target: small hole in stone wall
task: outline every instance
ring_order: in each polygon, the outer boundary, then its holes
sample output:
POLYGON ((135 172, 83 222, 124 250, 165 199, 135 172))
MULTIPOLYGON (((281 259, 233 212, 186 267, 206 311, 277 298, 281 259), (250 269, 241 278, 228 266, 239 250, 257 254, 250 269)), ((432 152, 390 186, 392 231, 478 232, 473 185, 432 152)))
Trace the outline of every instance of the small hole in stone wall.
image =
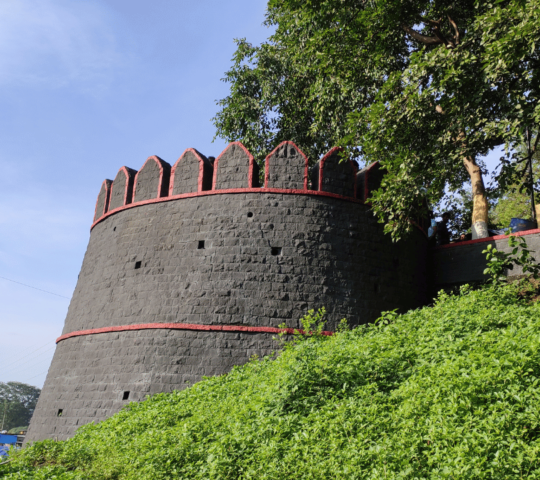
POLYGON ((123 396, 122 400, 127 400, 129 399, 130 391, 125 391, 123 392, 123 396))
POLYGON ((137 269, 141 268, 142 264, 142 262, 141 261, 137 261, 135 264, 135 269, 137 269))
POLYGON ((271 249, 271 253, 273 256, 277 256, 282 255, 282 247, 272 247, 271 249))
POLYGON ((247 215, 248 218, 252 218, 253 217, 253 213, 252 212, 248 212, 247 215))
POLYGON ((204 249, 205 247, 205 242, 204 240, 200 240, 199 242, 198 240, 198 249, 204 249))
POLYGON ((63 409, 59 409, 57 413, 57 417, 61 417, 63 412, 63 409))

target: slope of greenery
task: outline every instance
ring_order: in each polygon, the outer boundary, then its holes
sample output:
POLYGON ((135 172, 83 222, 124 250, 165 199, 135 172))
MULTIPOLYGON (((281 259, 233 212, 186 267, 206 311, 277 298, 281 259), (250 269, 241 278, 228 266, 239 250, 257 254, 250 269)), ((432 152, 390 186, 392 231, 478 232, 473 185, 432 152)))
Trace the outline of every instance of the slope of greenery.
POLYGON ((105 422, 81 428, 73 439, 64 442, 44 441, 22 451, 0 468, 0 476, 11 479, 237 479, 345 479, 420 478, 485 479, 540 478, 540 305, 519 296, 517 285, 471 291, 466 287, 456 296, 440 295, 434 306, 400 315, 387 313, 376 325, 361 327, 329 337, 311 336, 285 349, 276 359, 255 360, 225 376, 206 379, 184 391, 157 395, 144 402, 134 403, 105 422))

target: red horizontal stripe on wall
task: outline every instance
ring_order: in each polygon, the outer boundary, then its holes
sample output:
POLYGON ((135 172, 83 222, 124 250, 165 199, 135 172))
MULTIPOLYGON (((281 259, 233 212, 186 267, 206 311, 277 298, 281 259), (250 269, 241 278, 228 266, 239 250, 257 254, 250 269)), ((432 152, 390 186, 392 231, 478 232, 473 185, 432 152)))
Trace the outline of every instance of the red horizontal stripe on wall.
MULTIPOLYGON (((152 323, 150 324, 141 324, 107 327, 95 329, 82 330, 69 333, 61 336, 57 338, 56 343, 69 338, 80 336, 91 335, 105 333, 152 329, 188 330, 201 331, 216 331, 237 332, 260 333, 274 333, 278 334, 284 332, 287 334, 292 334, 297 331, 303 334, 304 331, 291 328, 284 329, 272 327, 261 327, 241 326, 219 325, 185 324, 181 323, 152 323)), ((322 334, 328 336, 333 335, 333 332, 323 330, 322 334)))
MULTIPOLYGON (((432 249, 438 250, 468 245, 499 240, 507 239, 510 235, 497 235, 495 236, 487 237, 473 240, 469 240, 463 241, 437 246, 432 249)), ((540 229, 532 229, 530 230, 512 233, 511 236, 525 236, 540 233, 540 229)))
POLYGON ((234 189, 212 190, 188 193, 150 199, 136 202, 116 208, 105 213, 92 224, 91 230, 99 223, 112 215, 125 210, 151 204, 180 200, 186 198, 202 197, 212 195, 237 194, 253 193, 264 194, 273 193, 297 195, 303 195, 329 197, 356 203, 364 203, 363 201, 352 197, 347 197, 329 192, 312 190, 283 189, 271 188, 238 188, 234 189))

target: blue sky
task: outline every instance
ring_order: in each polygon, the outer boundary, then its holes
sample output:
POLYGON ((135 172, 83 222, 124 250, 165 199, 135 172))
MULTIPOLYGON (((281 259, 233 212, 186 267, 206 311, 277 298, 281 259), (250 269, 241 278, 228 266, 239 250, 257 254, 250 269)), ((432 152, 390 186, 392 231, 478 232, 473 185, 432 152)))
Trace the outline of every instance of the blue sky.
POLYGON ((55 340, 60 334, 86 248, 97 195, 104 178, 113 179, 122 164, 139 170, 147 156, 156 154, 172 164, 186 148, 194 147, 207 155, 217 156, 226 145, 220 139, 213 143, 214 128, 210 120, 217 111, 215 101, 227 95, 228 85, 220 81, 230 64, 235 48, 233 38, 246 37, 255 44, 262 41, 271 33, 263 24, 266 0, 202 1, 164 0, 0 0, 0 183, 0 368, 0 381, 20 381, 41 387, 54 352, 55 340), (8 279, 61 295, 57 296, 23 286, 8 279))
POLYGON ((266 5, 265 0, 203 1, 167 0, 0 0, 0 276, 68 297, 63 298, 32 289, 0 278, 0 381, 21 381, 41 387, 54 351, 54 341, 60 334, 86 248, 97 195, 102 181, 114 177, 123 164, 139 170, 147 156, 156 154, 172 164, 186 148, 195 147, 207 155, 217 156, 225 146, 223 140, 212 143, 214 128, 210 120, 217 111, 215 101, 227 95, 228 87, 221 79, 230 65, 235 46, 233 39, 244 37, 255 43, 263 41, 270 33, 262 24, 266 5))

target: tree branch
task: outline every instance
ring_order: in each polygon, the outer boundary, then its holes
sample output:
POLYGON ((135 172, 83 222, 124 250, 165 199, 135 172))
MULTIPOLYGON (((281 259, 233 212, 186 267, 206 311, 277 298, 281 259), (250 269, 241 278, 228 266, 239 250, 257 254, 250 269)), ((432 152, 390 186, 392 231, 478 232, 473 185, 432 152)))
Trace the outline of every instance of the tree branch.
POLYGON ((540 128, 539 131, 537 133, 534 145, 532 152, 533 156, 536 153, 538 144, 539 143, 540 135, 540 128))
POLYGON ((443 44, 447 45, 451 44, 452 48, 454 45, 446 39, 442 33, 440 26, 441 26, 442 19, 436 20, 423 19, 424 21, 425 22, 429 24, 432 30, 435 35, 443 44))
POLYGON ((403 30, 411 36, 415 40, 426 45, 435 45, 444 43, 440 38, 436 37, 431 37, 420 34, 410 27, 406 25, 402 24, 403 30))
POLYGON ((452 20, 452 19, 448 14, 448 19, 453 28, 455 32, 454 37, 454 44, 457 45, 459 44, 460 39, 460 35, 459 30, 456 23, 452 20))

